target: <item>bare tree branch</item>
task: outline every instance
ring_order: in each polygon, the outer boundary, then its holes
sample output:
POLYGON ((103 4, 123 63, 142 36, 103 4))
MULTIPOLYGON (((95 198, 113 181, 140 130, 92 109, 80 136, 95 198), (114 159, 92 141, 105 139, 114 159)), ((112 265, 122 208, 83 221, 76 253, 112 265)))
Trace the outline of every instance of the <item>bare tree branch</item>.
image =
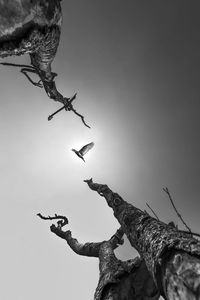
POLYGON ((58 226, 58 228, 62 228, 64 226, 68 224, 68 220, 67 217, 60 215, 54 214, 56 215, 52 217, 50 216, 46 217, 39 213, 36 215, 39 216, 41 219, 46 220, 53 220, 58 219, 59 221, 57 222, 58 226))
POLYGON ((74 113, 80 117, 83 123, 86 127, 91 128, 89 125, 87 125, 84 119, 84 116, 80 114, 72 107, 70 110, 72 110, 74 113))
POLYGON ((32 70, 36 70, 35 69, 34 67, 30 65, 20 64, 9 63, 5 62, 1 62, 0 64, 3 65, 8 66, 19 67, 24 68, 28 68, 32 70))
POLYGON ((159 219, 157 215, 153 209, 152 209, 148 203, 146 203, 147 207, 151 210, 153 214, 156 218, 158 221, 159 219))
POLYGON ((73 108, 72 101, 76 99, 77 93, 76 93, 70 98, 64 98, 64 102, 65 102, 64 106, 63 106, 48 117, 48 121, 50 121, 53 117, 56 114, 61 111, 65 109, 67 111, 72 111, 81 118, 81 119, 83 123, 86 127, 90 128, 90 126, 86 124, 86 123, 83 116, 80 114, 73 108))
POLYGON ((51 81, 47 81, 42 77, 44 77, 44 73, 39 71, 35 66, 31 65, 22 65, 18 64, 8 63, 4 62, 6 63, 0 63, 1 64, 7 66, 17 67, 21 67, 21 73, 25 75, 28 80, 35 86, 42 88, 44 87, 45 90, 47 94, 50 98, 60 102, 64 104, 62 107, 53 113, 48 117, 48 121, 52 120, 53 116, 65 109, 67 111, 73 111, 74 113, 75 114, 81 118, 82 122, 86 127, 91 128, 85 121, 84 116, 77 112, 74 108, 72 104, 72 100, 73 102, 78 94, 76 92, 71 98, 67 98, 63 96, 57 91, 54 79, 57 75, 56 73, 51 72, 51 81), (34 82, 31 78, 27 73, 27 72, 37 74, 40 78, 39 82, 34 82))
POLYGON ((187 229, 192 235, 192 232, 190 228, 188 226, 183 219, 181 215, 176 208, 176 207, 170 193, 168 188, 166 187, 167 188, 163 188, 163 191, 167 194, 174 209, 177 215, 187 229))

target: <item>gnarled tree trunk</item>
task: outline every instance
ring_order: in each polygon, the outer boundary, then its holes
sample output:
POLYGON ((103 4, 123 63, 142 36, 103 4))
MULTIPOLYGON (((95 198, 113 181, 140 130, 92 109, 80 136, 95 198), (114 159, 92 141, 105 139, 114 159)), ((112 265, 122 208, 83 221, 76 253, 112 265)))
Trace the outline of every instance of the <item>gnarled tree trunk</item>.
POLYGON ((113 192, 107 185, 95 183, 91 180, 85 180, 91 189, 97 192, 106 199, 107 203, 114 211, 114 215, 121 225, 131 244, 139 253, 144 259, 148 268, 152 275, 161 293, 165 299, 176 300, 188 299, 192 300, 196 299, 200 299, 200 243, 196 238, 192 237, 190 233, 186 234, 178 230, 174 227, 166 224, 158 220, 123 200, 118 194, 113 192))

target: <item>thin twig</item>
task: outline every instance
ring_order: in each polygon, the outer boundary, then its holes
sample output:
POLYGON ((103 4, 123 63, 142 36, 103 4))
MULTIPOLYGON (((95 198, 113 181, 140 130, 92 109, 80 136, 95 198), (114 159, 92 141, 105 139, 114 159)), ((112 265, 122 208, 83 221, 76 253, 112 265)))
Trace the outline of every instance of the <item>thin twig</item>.
POLYGON ((72 107, 71 109, 74 113, 80 117, 83 123, 86 127, 91 128, 89 125, 87 125, 84 119, 84 118, 85 117, 80 114, 72 107))
POLYGON ((152 212, 154 216, 155 216, 158 221, 159 219, 157 215, 153 209, 152 209, 148 203, 145 204, 148 206, 148 207, 152 212))
POLYGON ((16 67, 27 68, 36 70, 35 67, 34 67, 30 65, 21 64, 17 64, 11 63, 1 62, 0 64, 2 65, 16 67))
POLYGON ((54 214, 56 215, 52 217, 50 216, 46 217, 39 213, 36 215, 39 216, 41 219, 46 220, 54 220, 56 219, 61 220, 63 221, 58 221, 57 223, 60 228, 61 228, 69 223, 67 217, 60 215, 54 214))
POLYGON ((72 101, 74 101, 77 95, 77 93, 75 93, 75 94, 71 99, 70 97, 69 102, 71 105, 69 109, 70 110, 71 110, 77 115, 81 118, 83 123, 86 127, 91 128, 89 125, 87 125, 84 119, 84 116, 78 113, 74 108, 72 104, 72 101))
POLYGON ((191 230, 185 222, 180 214, 176 208, 175 204, 174 203, 168 188, 166 187, 167 188, 163 188, 163 191, 167 194, 174 209, 177 215, 187 229, 192 235, 192 231, 191 230))

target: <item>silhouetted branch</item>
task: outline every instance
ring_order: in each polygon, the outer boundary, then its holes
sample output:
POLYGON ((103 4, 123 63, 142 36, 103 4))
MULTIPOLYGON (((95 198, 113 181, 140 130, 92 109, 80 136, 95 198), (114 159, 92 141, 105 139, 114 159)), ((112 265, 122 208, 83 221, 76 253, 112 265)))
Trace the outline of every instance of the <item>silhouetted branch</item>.
POLYGON ((49 114, 48 121, 50 121, 53 117, 55 115, 64 109, 67 111, 73 111, 74 113, 75 114, 81 118, 82 122, 86 127, 90 128, 90 127, 85 121, 84 116, 77 112, 74 108, 72 104, 72 101, 76 99, 77 93, 76 93, 70 98, 63 97, 57 90, 54 80, 54 78, 58 75, 55 73, 51 72, 51 81, 49 81, 45 80, 44 76, 44 72, 39 71, 35 66, 29 65, 18 64, 8 63, 4 62, 6 63, 0 63, 1 64, 7 66, 17 67, 21 67, 21 71, 26 77, 33 85, 42 88, 43 86, 47 94, 50 98, 60 102, 64 104, 62 107, 50 115, 49 114), (37 82, 34 82, 31 78, 27 73, 28 72, 33 73, 38 75, 41 79, 37 82))
POLYGON ((84 116, 80 114, 72 107, 70 110, 71 110, 77 115, 81 118, 83 123, 86 127, 91 128, 89 125, 87 125, 84 119, 84 116))
MULTIPOLYGON (((5 1, 1 4, 0 19, 2 18, 0 42, 0 57, 15 56, 26 54, 30 54, 31 65, 9 63, 5 62, 1 63, 1 65, 15 67, 21 67, 21 71, 34 86, 43 87, 46 93, 49 98, 62 103, 65 106, 49 116, 48 120, 52 119, 54 115, 63 109, 70 111, 70 110, 79 117, 80 117, 82 122, 86 127, 91 128, 86 123, 83 116, 75 110, 71 103, 66 103, 66 98, 58 91, 54 80, 57 74, 51 71, 51 65, 56 55, 60 39, 62 19, 62 11, 60 1, 56 0, 43 0, 44 4, 40 4, 41 1, 25 1, 27 2, 25 6, 20 4, 21 9, 18 11, 18 5, 5 1), (37 83, 27 74, 29 73, 34 73, 38 75, 40 79, 37 83), (20 29, 15 31, 16 26, 20 29), (40 10, 40 14, 38 14, 38 9, 40 10), (17 41, 16 46, 14 41, 17 41)), ((20 1, 14 0, 18 3, 20 1)))
POLYGON ((157 215, 154 211, 147 202, 146 204, 150 210, 151 210, 153 214, 156 218, 158 221, 159 219, 157 215))
POLYGON ((83 123, 86 127, 90 128, 90 126, 86 124, 86 123, 83 116, 80 114, 73 108, 72 101, 76 99, 77 93, 76 93, 70 98, 64 98, 65 102, 64 106, 63 106, 48 117, 48 121, 50 121, 53 117, 56 114, 65 109, 67 111, 72 111, 81 118, 81 119, 83 123))
POLYGON ((163 188, 163 191, 167 194, 174 209, 177 215, 187 229, 191 234, 192 234, 191 230, 185 222, 180 214, 176 208, 175 204, 174 203, 168 188, 166 187, 167 188, 163 188))
POLYGON ((39 213, 36 215, 39 216, 41 219, 46 220, 54 220, 56 219, 61 220, 57 222, 59 228, 61 228, 66 225, 68 224, 68 220, 65 216, 54 214, 56 215, 52 217, 50 216, 46 217, 39 213))
POLYGON ((35 67, 31 66, 32 65, 18 64, 3 62, 1 62, 0 64, 2 65, 16 67, 27 68, 33 70, 35 70, 35 67))

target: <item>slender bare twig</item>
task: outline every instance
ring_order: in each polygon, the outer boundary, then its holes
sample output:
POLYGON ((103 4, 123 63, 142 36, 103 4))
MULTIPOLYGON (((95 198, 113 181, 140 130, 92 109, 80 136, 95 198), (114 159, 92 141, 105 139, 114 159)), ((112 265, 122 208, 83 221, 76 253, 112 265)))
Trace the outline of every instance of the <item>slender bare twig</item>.
POLYGON ((84 116, 80 114, 72 107, 71 109, 76 115, 80 117, 83 123, 86 127, 91 128, 89 125, 87 125, 84 119, 84 116))
POLYGON ((39 216, 41 219, 46 220, 53 220, 58 219, 59 221, 57 223, 59 228, 61 228, 69 223, 67 217, 60 215, 54 214, 56 215, 52 217, 50 216, 46 217, 39 213, 36 215, 39 216))
POLYGON ((157 215, 153 209, 152 209, 148 203, 146 203, 147 207, 151 210, 153 214, 156 218, 158 221, 159 219, 157 215))
POLYGON ((180 214, 176 208, 175 204, 174 203, 168 188, 166 187, 167 188, 163 188, 163 191, 167 194, 174 209, 177 215, 187 229, 192 235, 192 231, 191 230, 185 222, 180 214))
POLYGON ((27 68, 35 70, 35 67, 34 67, 30 65, 21 64, 17 64, 11 63, 1 62, 0 64, 2 65, 16 67, 27 68))

